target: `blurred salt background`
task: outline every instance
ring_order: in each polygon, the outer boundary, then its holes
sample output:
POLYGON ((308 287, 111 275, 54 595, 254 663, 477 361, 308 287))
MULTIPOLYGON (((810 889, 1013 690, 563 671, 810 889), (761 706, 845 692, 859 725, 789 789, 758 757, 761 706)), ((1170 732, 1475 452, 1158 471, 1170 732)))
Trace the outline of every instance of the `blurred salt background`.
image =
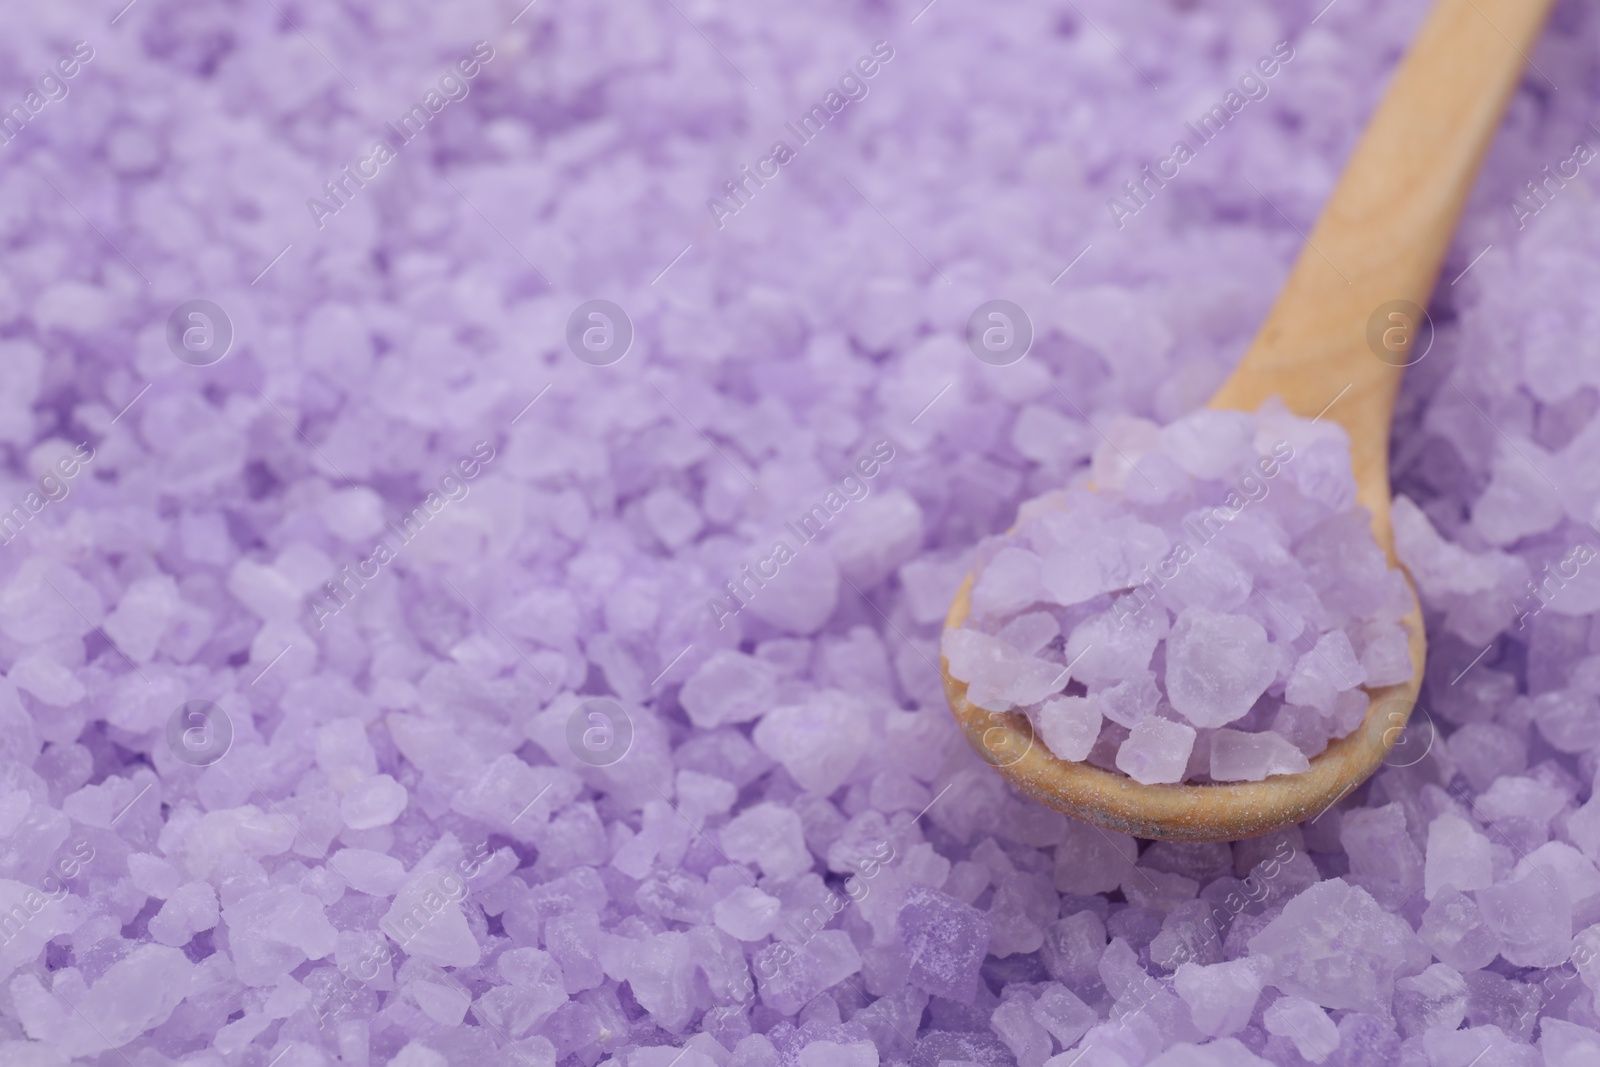
POLYGON ((1597 208, 1576 144, 1594 145, 1596 16, 1562 4, 1477 187, 1432 307, 1433 345, 1408 375, 1392 462, 1398 542, 1428 615, 1430 653, 1421 706, 1386 769, 1312 824, 1235 845, 1156 845, 1100 832, 1015 797, 958 735, 937 685, 939 622, 978 541, 1009 526, 1021 501, 1069 483, 1129 417, 1165 425, 1204 402, 1257 326, 1424 4, 1101 3, 574 7, 560 3, 190 4, 142 0, 101 6, 6 4, 0 43, 0 445, 0 1063, 736 1067, 1588 1064, 1600 1060, 1600 840, 1596 533, 1600 360, 1593 346, 1597 208), (1242 103, 1166 184, 1127 191, 1233 91, 1242 103), (967 320, 994 299, 1022 309, 1011 339, 969 349, 967 320))

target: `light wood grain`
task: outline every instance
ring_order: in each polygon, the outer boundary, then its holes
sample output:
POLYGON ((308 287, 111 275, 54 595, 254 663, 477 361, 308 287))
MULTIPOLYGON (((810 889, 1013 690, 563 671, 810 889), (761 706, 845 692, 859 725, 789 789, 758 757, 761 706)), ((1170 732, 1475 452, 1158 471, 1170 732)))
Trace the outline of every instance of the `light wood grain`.
MULTIPOLYGON (((1394 564, 1388 464, 1389 430, 1404 363, 1421 355, 1406 348, 1425 324, 1382 319, 1381 327, 1400 326, 1382 360, 1368 342, 1368 326, 1375 313, 1395 300, 1426 307, 1465 200, 1552 5, 1551 0, 1438 0, 1401 63, 1257 337, 1234 372, 1211 401, 1212 407, 1253 410, 1269 397, 1280 397, 1295 414, 1337 421, 1350 435, 1359 502, 1372 513, 1374 533, 1394 564)), ((940 659, 947 699, 973 747, 1027 794, 1076 818, 1140 837, 1175 840, 1230 840, 1261 834, 1314 817, 1366 780, 1386 759, 1415 705, 1427 654, 1419 606, 1405 617, 1415 677, 1399 685, 1369 690, 1371 705, 1363 726, 1313 759, 1309 771, 1250 783, 1145 786, 1117 773, 1052 758, 1022 715, 992 715, 966 701, 966 685, 950 676, 947 661, 940 659)), ((970 574, 953 602, 945 627, 958 627, 968 614, 970 574)))
POLYGON ((1433 8, 1356 147, 1269 314, 1245 356, 1211 402, 1210 406, 1254 410, 1267 397, 1280 396, 1296 414, 1313 418, 1344 391, 1324 417, 1340 423, 1349 432, 1361 503, 1373 513, 1380 544, 1389 542, 1388 442, 1390 424, 1402 370, 1376 357, 1366 338, 1369 320, 1380 307, 1397 299, 1425 307, 1480 165, 1552 5, 1550 0, 1441 0, 1433 8))

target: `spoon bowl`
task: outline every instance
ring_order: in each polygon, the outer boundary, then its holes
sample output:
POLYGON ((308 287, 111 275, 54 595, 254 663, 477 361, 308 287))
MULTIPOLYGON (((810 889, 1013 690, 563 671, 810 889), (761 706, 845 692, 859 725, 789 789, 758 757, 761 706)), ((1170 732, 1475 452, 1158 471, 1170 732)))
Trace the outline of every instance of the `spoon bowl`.
MULTIPOLYGON (((1239 365, 1211 400, 1210 407, 1250 411, 1275 396, 1300 418, 1337 420, 1349 434, 1358 503, 1370 512, 1374 537, 1395 568, 1388 471, 1389 429, 1404 367, 1426 357, 1432 328, 1425 309, 1471 186, 1554 0, 1437 0, 1344 170, 1265 322, 1239 365)), ((1057 760, 1036 738, 1025 715, 978 709, 941 656, 945 694, 971 745, 1024 793, 1081 820, 1138 837, 1190 841, 1229 840, 1259 835, 1315 817, 1359 786, 1385 763, 1408 723, 1422 684, 1427 644, 1420 608, 1408 575, 1413 605, 1404 618, 1413 678, 1395 685, 1366 689, 1370 703, 1363 724, 1312 759, 1308 770, 1254 782, 1146 785, 1089 763, 1057 760)), ((944 627, 959 628, 968 616, 973 575, 967 575, 955 598, 944 627)), ((1277 209, 1251 184, 1265 211, 1277 209)))
MULTIPOLYGON (((1413 607, 1403 618, 1413 670, 1410 681, 1366 690, 1371 701, 1363 724, 1347 736, 1332 741, 1304 772, 1252 782, 1205 784, 1142 784, 1127 776, 1083 762, 1063 761, 1052 756, 1023 714, 988 712, 966 700, 967 684, 953 677, 942 662, 945 695, 972 747, 1028 795, 1078 819, 1139 838, 1191 841, 1234 840, 1258 835, 1313 818, 1366 780, 1385 761, 1406 726, 1420 688, 1426 648, 1422 616, 1413 592, 1413 607)), ((960 627, 968 613, 973 574, 961 584, 946 620, 946 628, 960 627)))

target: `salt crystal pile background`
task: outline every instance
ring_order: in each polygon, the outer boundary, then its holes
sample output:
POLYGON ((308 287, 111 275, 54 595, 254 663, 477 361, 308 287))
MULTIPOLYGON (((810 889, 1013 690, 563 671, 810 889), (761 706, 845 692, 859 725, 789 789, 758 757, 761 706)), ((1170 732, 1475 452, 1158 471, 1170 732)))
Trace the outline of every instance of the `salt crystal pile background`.
POLYGON ((1369 533, 1370 514, 1356 505, 1348 435, 1335 424, 1293 417, 1278 403, 1258 413, 1202 410, 1163 426, 1123 416, 1097 448, 1081 483, 1023 504, 1015 530, 980 545, 967 620, 941 640, 953 676, 969 683, 967 699, 993 714, 1021 708, 1053 755, 1120 771, 1144 784, 1252 780, 1305 771, 1311 758, 1362 724, 1370 703, 1364 690, 1403 682, 1414 676, 1401 617, 1413 606, 1412 594, 1369 533))
POLYGON ((1440 282, 1429 354, 1409 370, 1393 458, 1398 539, 1427 611, 1431 645, 1422 705, 1386 769, 1312 824, 1236 845, 1168 846, 1104 834, 1016 798, 958 736, 937 684, 939 622, 981 539, 1007 529, 1022 501, 1071 483, 1122 417, 1166 424, 1201 405, 1253 333, 1424 5, 1106 2, 843 6, 140 2, 6 5, 0 43, 0 445, 0 1063, 729 1067, 1280 1064, 1557 1065, 1594 1062, 1600 1042, 1599 656, 1593 514, 1600 497, 1600 356, 1593 348, 1598 219, 1588 161, 1600 87, 1593 11, 1562 4, 1490 158, 1440 282))

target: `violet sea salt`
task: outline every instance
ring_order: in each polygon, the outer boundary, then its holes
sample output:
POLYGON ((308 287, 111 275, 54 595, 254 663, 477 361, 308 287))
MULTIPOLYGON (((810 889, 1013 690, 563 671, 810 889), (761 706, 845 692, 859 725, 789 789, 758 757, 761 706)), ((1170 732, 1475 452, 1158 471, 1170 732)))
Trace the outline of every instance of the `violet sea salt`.
MULTIPOLYGON (((0 63, 0 535, 0 1066, 14 1067, 1306 1067, 1585 1067, 1600 1062, 1600 562, 1600 362, 1594 346, 1600 223, 1588 124, 1600 110, 1600 8, 1559 4, 1488 159, 1438 288, 1434 350, 1407 374, 1392 450, 1397 552, 1416 582, 1430 633, 1424 697, 1393 763, 1312 823, 1230 845, 1144 842, 1077 823, 1017 794, 963 742, 936 669, 943 616, 982 539, 1005 529, 1028 497, 1088 479, 1133 495, 1174 481, 1151 442, 1206 398, 1258 326, 1427 0, 1108 0, 789 5, 577 5, 498 0, 235 3, 8 4, 0 63), (1031 315, 1032 348, 1005 367, 972 357, 968 316, 998 295, 1031 315), (199 298, 230 317, 233 346, 210 364, 169 338, 174 310, 199 298), (624 310, 632 347, 604 354, 569 339, 575 312, 600 298, 624 310), (1229 119, 1173 177, 1162 160, 1214 102, 1229 119), (426 528, 387 559, 376 542, 422 507, 426 528), (403 118, 414 136, 381 164, 370 146, 403 118)), ((1092 649, 1054 691, 1070 629, 1049 609, 1016 604, 1005 641, 1017 697, 1052 706, 1058 740, 1116 765, 1099 729, 1164 698, 1165 631, 1141 674, 1092 649)), ((1231 529, 1296 484, 1311 452, 1296 451, 1231 529)), ((1349 650, 1371 677, 1400 651, 1362 634, 1349 650)), ((1272 734, 1158 714, 1144 728, 1272 734)))
POLYGON ((968 700, 991 713, 1022 709, 1054 756, 1117 770, 1143 783, 1247 781, 1302 771, 1316 754, 1360 725, 1369 706, 1365 689, 1405 681, 1413 675, 1401 619, 1412 601, 1400 572, 1389 567, 1356 500, 1347 434, 1336 424, 1300 419, 1273 402, 1254 413, 1204 409, 1162 426, 1124 418, 1095 452, 1086 483, 1047 493, 1021 506, 1015 529, 982 545, 966 623, 942 639, 952 675, 968 683, 968 700))

